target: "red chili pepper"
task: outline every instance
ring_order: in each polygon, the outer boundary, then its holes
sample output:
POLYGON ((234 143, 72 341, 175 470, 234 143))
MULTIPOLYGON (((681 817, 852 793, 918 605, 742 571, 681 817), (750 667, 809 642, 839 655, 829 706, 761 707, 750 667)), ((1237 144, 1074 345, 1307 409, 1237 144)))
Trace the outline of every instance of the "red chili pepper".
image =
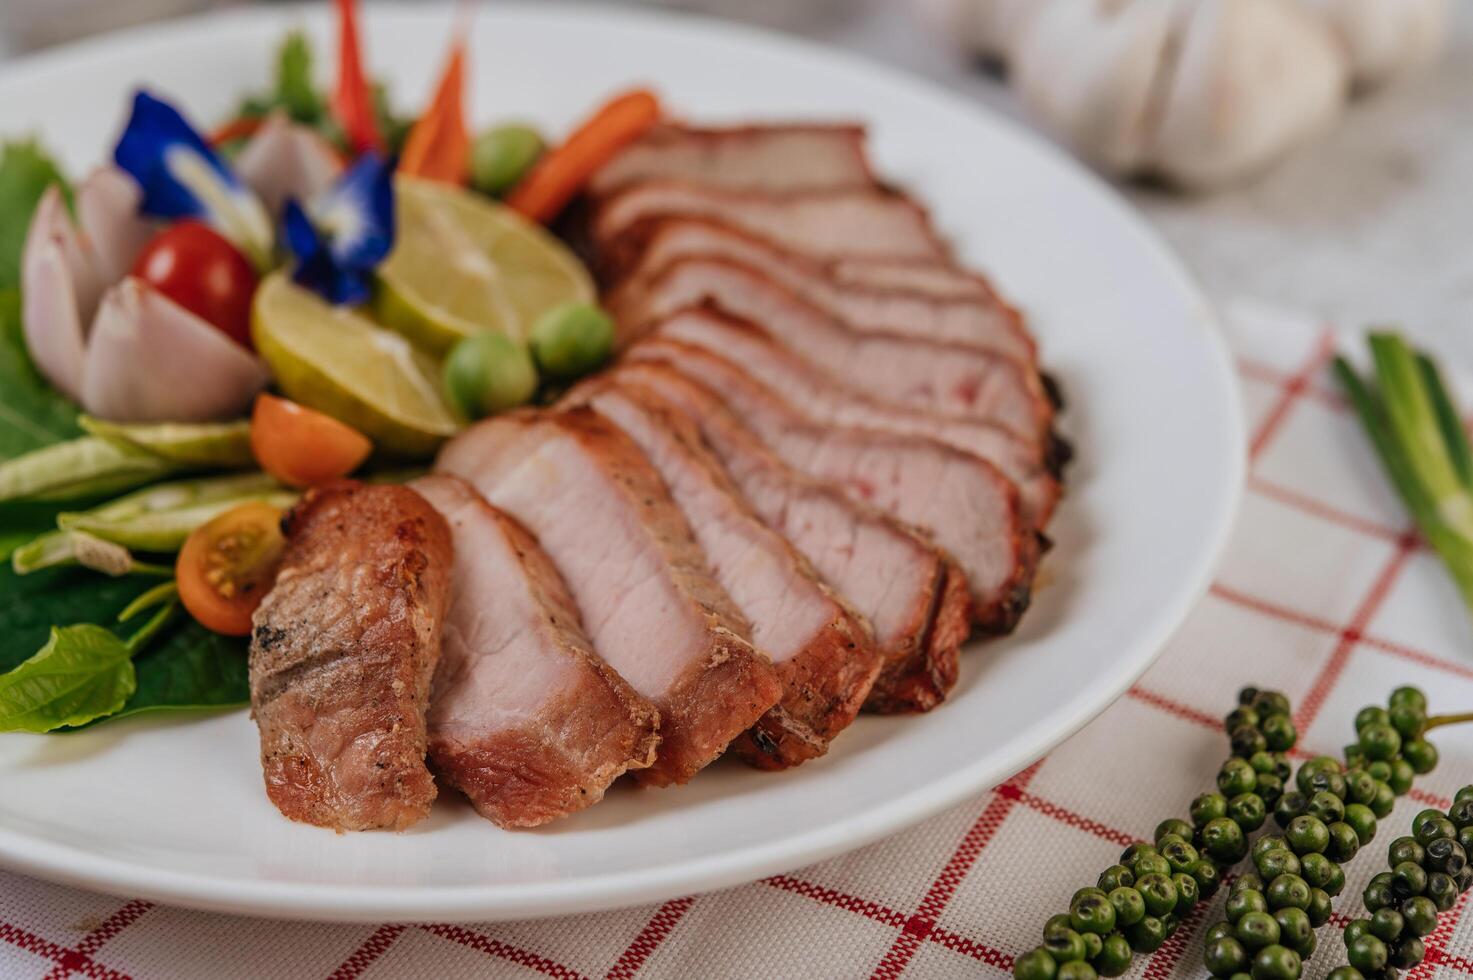
POLYGON ((431 104, 409 133, 401 155, 399 171, 412 176, 455 184, 464 184, 468 175, 471 138, 466 123, 465 100, 465 46, 458 41, 454 46, 431 104))
POLYGON ((332 103, 333 110, 353 151, 358 154, 366 151, 383 152, 384 143, 378 128, 371 88, 363 69, 357 22, 357 0, 337 0, 340 33, 338 82, 332 103))

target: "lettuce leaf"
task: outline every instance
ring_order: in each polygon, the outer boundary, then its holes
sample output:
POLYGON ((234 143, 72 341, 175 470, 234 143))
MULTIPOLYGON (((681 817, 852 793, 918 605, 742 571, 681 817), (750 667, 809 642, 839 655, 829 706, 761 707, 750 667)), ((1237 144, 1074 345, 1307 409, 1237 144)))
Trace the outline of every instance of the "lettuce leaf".
POLYGON ((20 260, 32 213, 43 192, 53 183, 60 183, 70 205, 70 189, 58 165, 35 140, 11 141, 0 146, 0 289, 14 289, 20 286, 20 260))

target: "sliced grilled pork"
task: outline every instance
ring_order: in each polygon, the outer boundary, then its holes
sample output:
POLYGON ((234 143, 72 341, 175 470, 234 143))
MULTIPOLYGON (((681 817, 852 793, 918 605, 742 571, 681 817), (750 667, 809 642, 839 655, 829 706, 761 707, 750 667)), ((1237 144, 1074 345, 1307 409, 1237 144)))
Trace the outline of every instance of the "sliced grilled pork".
POLYGON ((468 480, 489 502, 516 517, 536 536, 569 587, 596 653, 660 710, 662 740, 654 766, 633 773, 638 781, 656 786, 686 782, 779 701, 783 691, 772 663, 748 641, 748 627, 730 599, 705 568, 703 554, 655 470, 626 435, 587 408, 555 413, 522 412, 484 421, 451 440, 440 453, 436 468, 468 480))
MULTIPOLYGON (((689 218, 656 218, 648 227, 630 232, 643 248, 608 301, 612 309, 648 310, 658 301, 650 295, 653 281, 677 260, 696 256, 731 259, 757 271, 856 331, 926 338, 998 353, 1032 365, 1036 347, 1019 314, 986 286, 985 280, 936 263, 821 262, 786 250, 718 222, 689 218)), ((665 295, 664 312, 674 311, 665 295)))
POLYGON ((970 629, 966 580, 960 569, 919 533, 870 506, 856 502, 832 485, 810 478, 784 463, 711 392, 662 364, 625 363, 610 373, 621 389, 640 387, 657 393, 700 428, 701 435, 754 510, 811 562, 819 575, 870 621, 883 666, 865 704, 866 710, 887 713, 928 710, 942 701, 956 681, 959 649, 970 629))
POLYGON ((796 252, 822 259, 849 257, 944 260, 949 252, 934 230, 925 211, 908 198, 875 188, 804 193, 766 193, 728 190, 672 180, 648 180, 613 193, 598 204, 592 219, 591 236, 606 272, 618 272, 639 252, 641 243, 621 236, 640 222, 656 217, 685 216, 715 219, 796 252))
POLYGON ((976 623, 988 633, 1010 631, 1027 604, 1037 557, 1037 537, 1019 507, 1015 488, 984 460, 925 438, 904 437, 877 431, 816 423, 796 407, 722 357, 684 343, 654 339, 635 346, 628 354, 632 359, 664 362, 714 391, 782 460, 818 479, 830 481, 858 500, 874 505, 927 532, 959 563, 969 581, 976 623))
POLYGON ((750 267, 730 259, 693 256, 677 260, 647 284, 640 297, 620 295, 626 300, 610 306, 621 324, 637 335, 641 327, 652 325, 686 307, 712 302, 725 312, 756 325, 814 367, 878 399, 950 417, 978 419, 1000 427, 1042 450, 1050 436, 1054 411, 1033 366, 993 351, 915 337, 856 332, 750 267))
POLYGON ((659 125, 604 166, 590 181, 589 192, 597 197, 641 180, 675 178, 713 186, 749 190, 801 191, 875 186, 866 155, 864 128, 856 125, 771 125, 722 128, 696 128, 668 123, 659 125))
POLYGON ((667 402, 648 390, 597 383, 573 393, 629 435, 659 472, 672 497, 688 519, 710 569, 751 625, 753 643, 771 656, 784 686, 784 698, 732 747, 749 763, 768 770, 789 767, 823 754, 835 735, 853 721, 871 690, 882 664, 868 627, 850 612, 785 538, 765 525, 702 442, 692 423, 667 402))
POLYGON ((260 729, 262 761, 268 797, 288 818, 340 830, 404 829, 427 815, 436 790, 426 763, 426 703, 441 644, 453 556, 450 533, 443 518, 414 491, 398 486, 344 482, 309 491, 284 524, 289 542, 276 583, 255 614, 249 659, 252 712, 260 729))
POLYGON ((712 308, 687 309, 659 323, 650 337, 676 340, 708 351, 730 362, 740 363, 740 381, 758 381, 768 390, 782 392, 782 398, 814 424, 867 429, 909 437, 922 437, 960 450, 992 465, 1017 487, 1025 517, 1038 528, 1045 525, 1059 496, 1059 483, 1047 470, 1047 459, 1041 447, 1024 441, 994 425, 975 420, 950 418, 884 402, 859 392, 781 347, 758 328, 712 308))
POLYGON ((427 720, 429 760, 440 777, 463 792, 482 815, 506 828, 535 826, 598 802, 612 781, 627 770, 647 767, 655 760, 659 721, 658 710, 594 653, 564 582, 533 537, 512 518, 492 507, 464 481, 437 473, 410 484, 446 518, 455 544, 451 602, 427 720))

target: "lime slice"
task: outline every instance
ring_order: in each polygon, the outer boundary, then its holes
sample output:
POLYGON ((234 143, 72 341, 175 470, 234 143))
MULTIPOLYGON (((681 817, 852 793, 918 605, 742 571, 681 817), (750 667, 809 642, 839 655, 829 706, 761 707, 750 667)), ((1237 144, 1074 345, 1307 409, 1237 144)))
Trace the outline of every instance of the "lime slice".
POLYGON ((549 309, 571 302, 591 302, 596 294, 589 272, 557 238, 506 207, 477 194, 450 185, 401 177, 396 180, 396 237, 393 251, 379 268, 375 312, 378 320, 400 331, 417 345, 440 356, 465 336, 494 329, 524 343, 537 318, 549 309))
POLYGON ((440 393, 438 364, 399 335, 378 326, 351 309, 329 305, 313 293, 294 284, 284 273, 276 272, 263 281, 254 300, 252 334, 257 350, 270 366, 281 390, 292 399, 330 415, 362 431, 382 450, 400 456, 426 457, 458 428, 440 393))

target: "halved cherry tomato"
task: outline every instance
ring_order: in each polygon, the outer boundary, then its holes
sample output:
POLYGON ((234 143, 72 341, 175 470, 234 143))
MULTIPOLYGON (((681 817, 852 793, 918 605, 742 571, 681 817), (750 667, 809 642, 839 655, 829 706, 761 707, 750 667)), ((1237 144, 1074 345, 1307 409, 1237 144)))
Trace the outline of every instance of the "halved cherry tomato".
POLYGON ((175 568, 180 599, 187 610, 205 628, 224 635, 243 636, 250 634, 252 615, 275 580, 286 543, 280 528, 283 511, 261 501, 246 502, 220 515, 193 531, 181 549, 175 568))
POLYGON ((262 393, 257 397, 251 421, 251 442, 254 455, 264 470, 290 486, 303 487, 324 483, 344 476, 356 469, 372 451, 372 442, 353 428, 327 415, 291 401, 262 393))
POLYGON ((250 317, 252 300, 259 278, 249 260, 228 240, 208 226, 198 221, 186 220, 171 225, 153 238, 138 256, 132 274, 149 283, 166 296, 218 328, 233 340, 250 350, 250 317))

